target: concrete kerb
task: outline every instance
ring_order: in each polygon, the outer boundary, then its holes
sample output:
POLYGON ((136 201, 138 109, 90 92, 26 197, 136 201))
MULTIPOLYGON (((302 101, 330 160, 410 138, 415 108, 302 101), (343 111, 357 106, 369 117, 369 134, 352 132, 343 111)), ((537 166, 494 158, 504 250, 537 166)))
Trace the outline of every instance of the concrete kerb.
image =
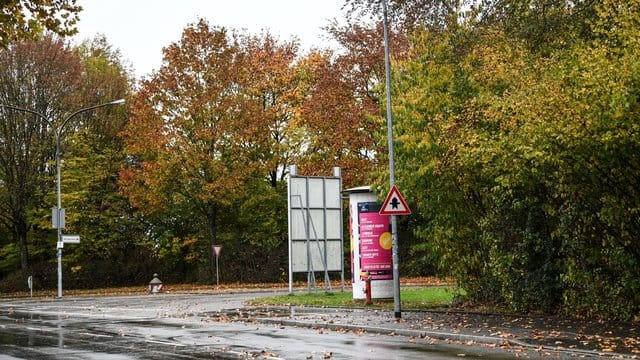
MULTIPOLYGON (((323 329, 335 331, 348 330, 354 332, 364 331, 368 333, 383 335, 397 335, 406 337, 423 338, 429 338, 441 341, 452 341, 467 344, 469 343, 512 347, 517 346, 533 351, 542 352, 564 353, 576 356, 604 357, 622 359, 637 359, 637 357, 613 352, 609 353, 580 349, 576 349, 557 346, 553 347, 541 345, 532 344, 518 340, 492 336, 464 334, 441 331, 418 330, 366 325, 350 324, 331 322, 308 321, 300 320, 277 318, 254 318, 255 321, 266 324, 317 329, 323 329)), ((320 313, 324 308, 312 308, 320 313)), ((345 309, 346 312, 354 309, 345 309)), ((334 312, 337 308, 331 308, 334 312)), ((274 307, 269 307, 269 309, 274 309, 274 307)))

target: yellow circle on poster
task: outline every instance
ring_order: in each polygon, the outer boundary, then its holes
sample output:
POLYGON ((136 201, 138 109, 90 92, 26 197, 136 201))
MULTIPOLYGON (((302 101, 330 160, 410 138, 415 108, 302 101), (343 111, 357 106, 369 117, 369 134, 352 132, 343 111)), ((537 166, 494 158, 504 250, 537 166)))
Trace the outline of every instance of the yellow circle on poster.
POLYGON ((380 235, 379 240, 380 247, 385 250, 390 250, 392 247, 392 236, 390 232, 385 232, 380 235))

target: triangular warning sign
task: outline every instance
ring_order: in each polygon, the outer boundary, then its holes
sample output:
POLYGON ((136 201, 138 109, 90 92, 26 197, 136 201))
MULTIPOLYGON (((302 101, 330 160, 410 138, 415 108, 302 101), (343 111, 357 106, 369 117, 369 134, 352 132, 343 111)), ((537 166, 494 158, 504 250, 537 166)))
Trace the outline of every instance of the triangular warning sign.
POLYGON ((408 215, 412 213, 408 206, 405 200, 400 193, 396 186, 394 185, 389 192, 379 212, 380 215, 408 215))
POLYGON ((217 258, 220 254, 223 246, 221 245, 212 245, 212 248, 215 255, 217 258))

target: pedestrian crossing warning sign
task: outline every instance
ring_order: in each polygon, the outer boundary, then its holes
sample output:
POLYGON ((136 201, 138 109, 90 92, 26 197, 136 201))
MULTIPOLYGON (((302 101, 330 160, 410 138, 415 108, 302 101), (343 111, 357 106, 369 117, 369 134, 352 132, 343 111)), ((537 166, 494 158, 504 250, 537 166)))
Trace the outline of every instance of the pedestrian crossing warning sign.
POLYGON ((412 213, 408 206, 405 200, 400 193, 396 186, 394 185, 389 192, 379 212, 380 215, 408 215, 412 213))

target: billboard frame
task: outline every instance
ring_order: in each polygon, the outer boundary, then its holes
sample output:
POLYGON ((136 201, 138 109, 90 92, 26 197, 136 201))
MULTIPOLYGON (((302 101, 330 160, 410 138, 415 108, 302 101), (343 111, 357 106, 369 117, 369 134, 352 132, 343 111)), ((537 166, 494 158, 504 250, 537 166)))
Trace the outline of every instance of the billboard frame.
POLYGON ((340 271, 342 288, 344 289, 344 249, 343 226, 342 183, 340 168, 334 167, 332 176, 298 176, 296 165, 291 165, 289 173, 287 192, 288 196, 289 260, 289 293, 293 294, 293 273, 307 272, 308 290, 316 289, 315 272, 324 272, 325 291, 331 289, 329 273, 340 271))

